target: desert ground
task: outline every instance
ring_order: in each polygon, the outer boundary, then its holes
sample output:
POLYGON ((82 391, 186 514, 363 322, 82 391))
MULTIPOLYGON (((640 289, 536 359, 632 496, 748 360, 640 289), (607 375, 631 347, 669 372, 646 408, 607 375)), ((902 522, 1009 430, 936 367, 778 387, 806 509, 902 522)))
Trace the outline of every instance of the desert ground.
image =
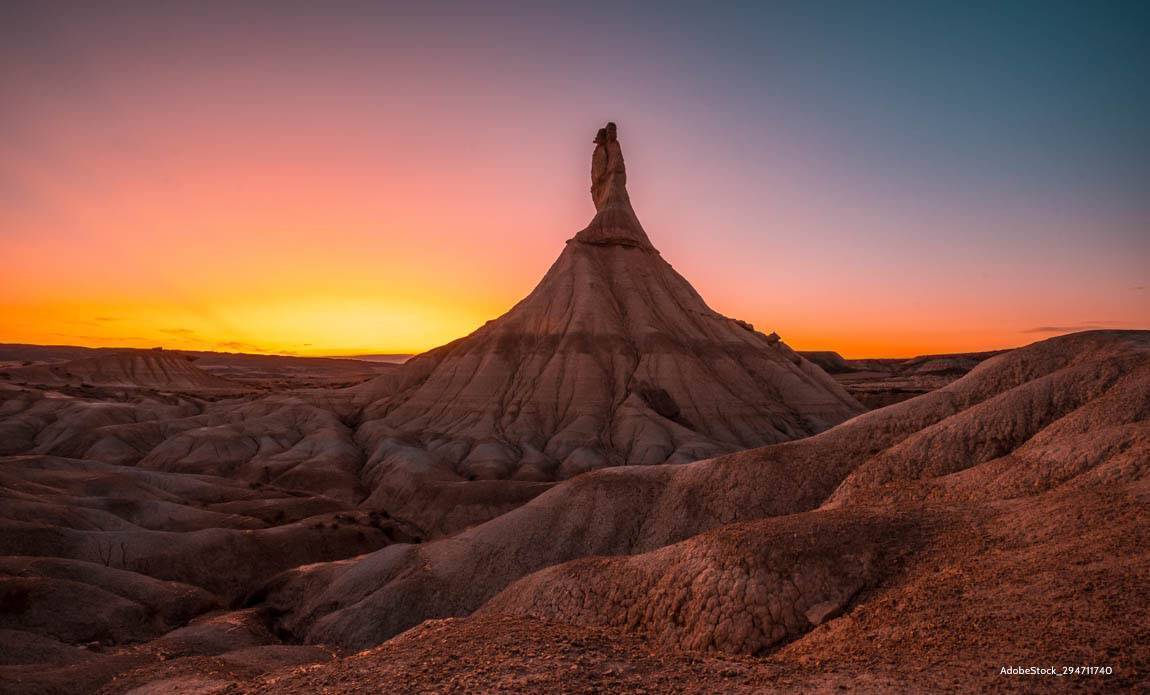
POLYGON ((570 239, 536 289, 508 312, 465 337, 406 361, 0 345, 0 691, 16 693, 609 692, 803 692, 1138 691, 1150 684, 1150 331, 1086 331, 997 352, 860 360, 792 350, 779 335, 717 313, 661 255, 631 207, 618 132, 611 123, 596 136, 591 171, 593 221, 570 239), (1067 675, 1003 675, 1002 667, 1078 668, 1067 675))

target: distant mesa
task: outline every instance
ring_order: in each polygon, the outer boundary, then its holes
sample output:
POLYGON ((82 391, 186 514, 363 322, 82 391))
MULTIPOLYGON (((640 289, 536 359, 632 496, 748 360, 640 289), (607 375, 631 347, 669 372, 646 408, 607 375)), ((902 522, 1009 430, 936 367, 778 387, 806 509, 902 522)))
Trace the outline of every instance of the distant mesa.
POLYGON ((209 373, 194 366, 195 357, 160 349, 100 353, 63 362, 35 365, 5 370, 10 381, 51 385, 85 385, 115 387, 181 390, 240 391, 247 389, 244 385, 209 373))
POLYGON ((1005 351, 995 351, 941 355, 927 355, 911 358, 845 359, 834 351, 803 351, 802 355, 828 372, 853 396, 866 406, 872 408, 884 407, 941 388, 967 373, 984 361, 1005 351))
POLYGON ((352 359, 369 362, 391 364, 402 364, 409 360, 413 355, 409 353, 383 353, 379 354, 370 354, 354 355, 343 358, 346 359, 352 359))
POLYGON ((194 378, 169 379, 152 374, 143 366, 125 371, 115 367, 97 370, 97 374, 83 380, 82 384, 112 388, 137 388, 194 392, 200 390, 279 390, 346 387, 395 371, 410 355, 374 355, 351 357, 308 357, 268 354, 254 354, 167 349, 93 348, 74 346, 47 346, 0 343, 0 383, 61 386, 80 385, 77 379, 88 370, 89 361, 72 367, 63 363, 86 359, 100 359, 102 364, 122 363, 133 355, 142 358, 140 365, 146 365, 159 353, 176 361, 167 364, 169 371, 186 372, 189 364, 194 368, 194 378), (202 379, 204 374, 220 378, 215 380, 202 379))
POLYGON ((853 371, 846 361, 839 353, 832 351, 799 351, 802 356, 820 367, 830 374, 835 374, 853 371))

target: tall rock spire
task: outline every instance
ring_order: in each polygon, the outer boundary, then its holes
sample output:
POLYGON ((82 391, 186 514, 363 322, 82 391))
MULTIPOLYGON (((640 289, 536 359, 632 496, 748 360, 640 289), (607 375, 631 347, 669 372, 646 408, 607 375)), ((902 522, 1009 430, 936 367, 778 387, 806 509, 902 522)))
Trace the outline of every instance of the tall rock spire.
POLYGON ((651 245, 632 208, 626 188, 626 172, 615 127, 610 124, 597 136, 591 175, 591 194, 597 210, 590 224, 571 239, 535 289, 508 312, 461 339, 411 359, 399 373, 354 387, 361 410, 357 438, 371 454, 364 465, 372 492, 367 505, 386 508, 426 529, 437 527, 439 514, 451 513, 455 523, 467 517, 456 484, 470 480, 552 481, 606 466, 684 463, 726 452, 789 440, 822 431, 864 410, 835 380, 780 341, 714 311, 651 245))
POLYGON ((592 159, 591 179, 592 183, 591 191, 596 210, 600 211, 610 206, 630 205, 629 197, 626 190, 626 171, 621 149, 618 141, 616 124, 611 122, 604 128, 600 129, 594 141, 596 146, 592 159))
POLYGON ((594 141, 596 145, 592 158, 591 175, 591 192, 596 211, 596 215, 588 226, 573 238, 577 242, 601 245, 616 245, 636 247, 657 253, 642 227, 632 207, 626 187, 626 170, 615 122, 609 122, 605 127, 600 129, 594 141))

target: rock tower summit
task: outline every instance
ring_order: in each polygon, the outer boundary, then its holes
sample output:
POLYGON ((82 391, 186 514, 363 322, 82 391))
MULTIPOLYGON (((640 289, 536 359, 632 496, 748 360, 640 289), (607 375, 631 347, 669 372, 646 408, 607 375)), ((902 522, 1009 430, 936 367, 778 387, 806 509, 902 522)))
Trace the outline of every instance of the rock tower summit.
POLYGON ((591 175, 591 192, 596 211, 596 215, 587 228, 579 232, 573 239, 578 242, 601 245, 617 245, 635 247, 657 253, 642 227, 632 207, 626 187, 626 169, 615 122, 610 122, 598 131, 594 141, 596 145, 592 158, 591 175))
POLYGON ((394 510, 407 519, 416 519, 437 486, 480 480, 553 481, 608 466, 681 463, 818 433, 864 410, 830 376, 774 338, 714 311, 653 247, 633 210, 626 187, 626 170, 616 126, 609 124, 596 137, 591 169, 591 193, 596 213, 588 226, 573 236, 534 290, 507 312, 470 335, 411 359, 399 375, 355 387, 363 406, 357 435, 371 454, 365 467, 380 475, 371 503, 394 510))

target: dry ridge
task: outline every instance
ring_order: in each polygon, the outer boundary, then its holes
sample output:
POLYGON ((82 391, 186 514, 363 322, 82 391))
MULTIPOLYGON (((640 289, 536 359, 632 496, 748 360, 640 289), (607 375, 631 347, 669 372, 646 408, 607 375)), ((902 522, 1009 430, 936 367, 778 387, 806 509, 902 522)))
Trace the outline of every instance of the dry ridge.
POLYGON ((206 372, 194 365, 195 357, 161 350, 109 352, 58 363, 18 367, 5 370, 4 380, 47 385, 101 386, 174 390, 192 390, 200 392, 216 392, 239 393, 248 390, 244 385, 206 372))
MULTIPOLYGON (((819 436, 679 467, 620 468, 585 475, 552 489, 515 511, 448 539, 419 546, 393 546, 350 563, 294 569, 275 582, 268 592, 269 603, 285 612, 281 625, 311 641, 366 648, 427 619, 468 614, 523 576, 580 557, 643 554, 727 524, 765 519, 756 533, 769 539, 784 516, 820 509, 803 524, 834 524, 831 510, 886 506, 898 510, 928 503, 959 501, 973 503, 1037 494, 1064 486, 1122 485, 1142 480, 1150 466, 1146 419, 1150 409, 1150 332, 1096 332, 1054 339, 993 358, 945 389, 853 419, 819 436)), ((824 530, 786 550, 767 540, 753 542, 748 553, 721 552, 721 547, 748 547, 719 533, 637 559, 565 565, 525 580, 492 606, 561 612, 567 619, 620 604, 624 613, 604 621, 673 621, 682 631, 683 646, 727 648, 751 654, 799 634, 845 605, 885 565, 872 542, 861 542, 871 527, 877 539, 901 533, 880 517, 851 520, 845 541, 824 530), (683 598, 658 597, 636 607, 629 602, 656 590, 649 582, 666 581, 678 589, 689 579, 696 599, 716 604, 691 608, 698 623, 690 626, 683 598), (588 578, 614 562, 601 580, 612 585, 599 588, 588 578), (769 603, 783 591, 789 592, 787 612, 769 603), (765 601, 762 614, 747 613, 746 601, 765 601), (720 601, 732 590, 738 598, 725 610, 720 601), (731 567, 720 566, 719 557, 731 557, 731 567), (603 604, 581 592, 593 592, 604 598, 603 604)))
MULTIPOLYGON (((949 387, 851 420, 820 435, 682 466, 617 468, 589 473, 558 485, 518 509, 452 537, 420 544, 399 542, 356 558, 290 568, 248 597, 246 610, 210 614, 153 641, 78 658, 62 652, 60 617, 15 618, 8 626, 24 645, 32 634, 59 663, 3 667, 21 690, 60 691, 63 682, 116 693, 147 684, 159 693, 176 690, 285 693, 419 690, 430 692, 589 692, 642 690, 760 692, 822 691, 845 687, 866 692, 1074 689, 1109 691, 1145 687, 1150 666, 1150 610, 1141 589, 1150 579, 1150 331, 1106 331, 1055 338, 991 358, 949 387), (1002 665, 1108 665, 1113 674, 1047 680, 1000 676, 1002 665), (306 645, 279 646, 276 634, 332 649, 367 650, 341 660, 306 645)), ((88 568, 85 584, 108 587, 154 614, 154 635, 181 619, 171 599, 178 591, 201 602, 213 600, 193 587, 135 585, 88 568)), ((17 561, 9 571, 28 577, 76 577, 73 567, 17 561)), ((93 620, 145 638, 126 607, 93 620)), ((24 611, 48 617, 44 604, 32 597, 24 611)))

